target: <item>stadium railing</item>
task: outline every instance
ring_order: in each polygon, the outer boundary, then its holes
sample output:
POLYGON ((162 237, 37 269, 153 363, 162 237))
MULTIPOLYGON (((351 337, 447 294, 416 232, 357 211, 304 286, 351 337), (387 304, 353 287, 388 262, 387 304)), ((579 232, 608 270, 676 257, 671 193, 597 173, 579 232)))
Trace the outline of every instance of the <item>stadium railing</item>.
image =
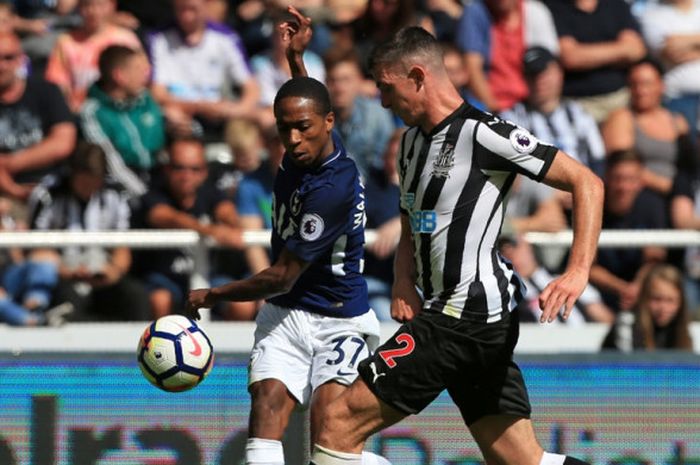
MULTIPOLYGON (((123 232, 107 231, 101 232, 51 231, 0 232, 0 248, 18 247, 23 248, 82 246, 127 247, 134 249, 161 249, 182 248, 191 249, 196 271, 193 275, 193 286, 206 286, 207 249, 217 246, 210 240, 204 239, 194 231, 172 230, 132 230, 123 232)), ((11 328, 0 324, 0 349, 11 352, 27 350, 58 351, 71 349, 124 351, 133 349, 134 341, 133 334, 137 334, 144 326, 142 322, 119 324, 76 323, 67 325, 57 330, 53 328, 11 328), (112 336, 124 332, 124 337, 110 337, 109 347, 105 347, 104 341, 105 331, 112 336)), ((519 350, 526 353, 571 352, 595 352, 599 350, 600 342, 607 331, 607 324, 588 324, 583 328, 553 327, 536 325, 523 325, 519 350)), ((631 248, 652 245, 674 248, 700 245, 700 232, 689 230, 619 230, 602 232, 599 243, 600 248, 617 247, 631 248)), ((250 347, 254 323, 227 323, 207 321, 208 330, 221 335, 217 339, 230 345, 229 350, 239 350, 250 347)), ((554 233, 531 233, 524 235, 534 246, 568 248, 572 239, 571 230, 554 233)), ((270 231, 256 231, 243 234, 247 245, 269 245, 270 231)), ((696 352, 700 352, 700 321, 691 325, 696 352)), ((387 338, 397 327, 392 323, 383 323, 382 335, 387 338)), ((371 243, 377 235, 370 229, 366 234, 367 243, 371 243)), ((203 318, 207 320, 207 314, 203 311, 203 318)))

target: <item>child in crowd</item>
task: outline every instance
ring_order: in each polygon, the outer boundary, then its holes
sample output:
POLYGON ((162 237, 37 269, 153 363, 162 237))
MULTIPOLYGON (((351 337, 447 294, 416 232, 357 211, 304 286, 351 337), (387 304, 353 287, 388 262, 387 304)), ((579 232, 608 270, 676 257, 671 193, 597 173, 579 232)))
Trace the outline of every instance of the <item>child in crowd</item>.
POLYGON ((659 264, 651 268, 642 283, 639 299, 632 312, 621 312, 603 343, 603 349, 614 349, 626 352, 634 350, 657 350, 661 349, 692 350, 693 344, 689 329, 689 315, 683 290, 683 277, 678 269, 668 264, 659 264))

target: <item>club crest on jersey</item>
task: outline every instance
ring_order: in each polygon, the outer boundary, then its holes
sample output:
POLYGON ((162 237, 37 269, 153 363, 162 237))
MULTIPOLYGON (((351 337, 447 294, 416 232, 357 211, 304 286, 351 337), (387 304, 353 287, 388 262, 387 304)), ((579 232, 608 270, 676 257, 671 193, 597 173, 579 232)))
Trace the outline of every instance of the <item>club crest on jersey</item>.
POLYGON ((455 148, 453 144, 445 143, 433 164, 433 170, 431 174, 433 176, 443 178, 448 178, 450 169, 454 166, 454 152, 455 148))
POLYGON ((299 213, 301 209, 301 201, 300 197, 299 192, 298 190, 294 190, 290 198, 290 209, 292 216, 297 216, 299 213))
POLYGON ((313 241, 319 238, 322 234, 324 230, 324 221, 319 215, 312 213, 307 213, 303 215, 300 225, 300 234, 303 239, 307 241, 313 241))
POLYGON ((532 152, 538 144, 538 140, 531 134, 527 131, 521 128, 517 128, 512 130, 509 136, 509 139, 514 149, 519 153, 528 154, 532 152))

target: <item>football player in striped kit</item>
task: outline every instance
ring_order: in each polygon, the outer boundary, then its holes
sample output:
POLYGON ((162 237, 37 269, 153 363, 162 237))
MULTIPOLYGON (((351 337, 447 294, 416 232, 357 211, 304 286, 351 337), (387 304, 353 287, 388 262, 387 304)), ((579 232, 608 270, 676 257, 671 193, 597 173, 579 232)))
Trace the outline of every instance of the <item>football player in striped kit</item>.
POLYGON ((394 336, 360 364, 360 378, 327 408, 311 463, 318 465, 356 465, 361 463, 360 451, 368 436, 425 408, 446 388, 489 465, 580 465, 585 463, 572 457, 545 452, 536 439, 530 418, 531 410, 523 375, 512 357, 518 337, 518 316, 514 309, 526 290, 510 264, 499 255, 496 246, 505 208, 504 200, 516 174, 520 173, 572 193, 574 238, 567 269, 547 286, 540 296, 541 322, 552 322, 561 310, 565 319, 587 283, 601 226, 603 187, 600 179, 587 168, 551 145, 543 144, 526 130, 469 106, 451 84, 442 62, 440 46, 433 36, 419 27, 405 28, 373 52, 370 65, 384 106, 392 109, 409 127, 402 139, 398 159, 401 193, 402 233, 395 260, 395 278, 392 294, 392 318, 404 323, 394 336))

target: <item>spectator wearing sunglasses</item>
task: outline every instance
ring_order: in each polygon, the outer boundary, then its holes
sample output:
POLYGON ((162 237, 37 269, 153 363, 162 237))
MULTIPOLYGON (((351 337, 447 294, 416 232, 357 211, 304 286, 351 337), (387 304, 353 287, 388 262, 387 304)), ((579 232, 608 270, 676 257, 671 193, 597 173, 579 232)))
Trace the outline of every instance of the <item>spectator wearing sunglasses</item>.
MULTIPOLYGON (((175 139, 169 146, 169 160, 163 170, 162 182, 156 184, 141 198, 139 211, 135 216, 135 228, 181 229, 195 230, 203 237, 211 239, 223 248, 241 250, 244 245, 238 216, 234 203, 208 179, 208 169, 205 157, 204 146, 199 139, 175 139)), ((182 249, 140 251, 137 261, 138 272, 146 282, 153 319, 182 310, 193 276, 199 276, 215 285, 225 282, 237 277, 216 275, 215 270, 195 270, 195 250, 182 249)), ((250 320, 255 311, 255 304, 251 302, 232 302, 220 305, 215 311, 222 319, 250 320)), ((209 256, 211 262, 215 261, 218 250, 214 249, 209 256)))

